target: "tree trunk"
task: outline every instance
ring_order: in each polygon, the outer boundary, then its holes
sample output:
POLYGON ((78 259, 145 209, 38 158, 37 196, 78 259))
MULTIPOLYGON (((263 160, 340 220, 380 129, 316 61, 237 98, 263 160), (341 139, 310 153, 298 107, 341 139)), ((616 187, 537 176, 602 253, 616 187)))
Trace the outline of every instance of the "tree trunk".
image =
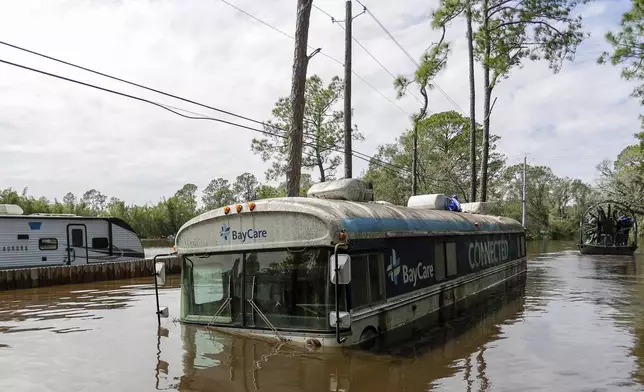
POLYGON ((467 19, 467 32, 468 46, 469 68, 470 107, 470 168, 471 166, 470 177, 471 184, 470 191, 470 202, 476 202, 477 185, 476 154, 476 128, 475 111, 476 107, 475 96, 474 60, 473 47, 472 17, 471 8, 471 0, 468 0, 466 13, 467 19))
POLYGON ((489 66, 484 66, 484 82, 486 86, 484 93, 484 115, 485 115, 483 127, 483 146, 481 168, 481 191, 480 200, 484 202, 487 201, 488 164, 489 154, 489 136, 490 120, 489 116, 490 112, 490 99, 492 90, 489 84, 489 75, 490 71, 489 66))
POLYGON ((485 45, 485 50, 483 62, 484 78, 484 113, 483 146, 481 168, 481 195, 480 199, 483 203, 487 201, 488 159, 489 150, 490 100, 491 95, 490 76, 490 68, 489 61, 491 49, 490 35, 488 29, 488 20, 487 16, 488 8, 488 1, 484 1, 484 8, 485 12, 483 26, 485 45))
POLYGON ((308 45, 308 35, 310 16, 312 5, 312 0, 297 0, 297 15, 295 37, 295 45, 292 80, 291 101, 292 111, 293 117, 290 129, 289 142, 289 154, 287 162, 286 177, 286 190, 287 196, 292 197, 300 196, 300 186, 303 142, 303 125, 305 98, 305 89, 308 61, 307 49, 308 45))
POLYGON ((417 172, 418 148, 417 149, 418 129, 417 131, 418 125, 418 121, 414 121, 413 137, 412 150, 412 196, 416 196, 418 191, 417 180, 418 175, 417 172))
POLYGON ((320 174, 320 182, 325 182, 326 178, 325 176, 325 172, 323 164, 324 163, 322 159, 320 154, 320 150, 319 146, 316 146, 316 155, 317 163, 320 174))
POLYGON ((427 113, 428 101, 428 97, 426 87, 425 85, 420 85, 420 92, 423 97, 423 105, 417 118, 414 119, 413 141, 412 154, 412 195, 416 195, 418 190, 418 181, 419 177, 417 172, 418 166, 418 148, 417 144, 418 136, 418 126, 419 122, 425 119, 427 113))

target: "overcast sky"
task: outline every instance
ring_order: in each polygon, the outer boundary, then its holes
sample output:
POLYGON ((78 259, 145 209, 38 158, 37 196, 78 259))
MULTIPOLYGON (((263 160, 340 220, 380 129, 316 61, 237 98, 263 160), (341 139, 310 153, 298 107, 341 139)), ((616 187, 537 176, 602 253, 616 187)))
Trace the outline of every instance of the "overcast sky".
MULTIPOLYGON (((171 195, 187 181, 204 188, 212 178, 221 177, 232 180, 242 172, 252 172, 262 181, 266 165, 250 151, 250 142, 257 133, 217 123, 184 119, 158 108, 0 63, 0 187, 29 188, 30 195, 62 198, 69 190, 79 195, 91 188, 136 204, 154 202, 171 195)), ((256 119, 267 120, 276 98, 289 95, 294 41, 217 0, 5 0, 0 19, 0 40, 21 46, 256 119)), ((498 86, 494 94, 498 99, 492 115, 492 132, 501 136, 500 150, 508 155, 510 165, 519 162, 526 153, 531 163, 550 166, 557 175, 578 177, 591 182, 596 176, 595 166, 603 159, 613 159, 632 139, 639 126, 637 102, 628 96, 633 86, 619 79, 619 68, 595 65, 595 59, 607 46, 602 35, 617 26, 621 15, 629 6, 630 0, 597 1, 581 10, 590 37, 579 49, 575 63, 566 63, 560 73, 554 76, 545 62, 527 64, 498 86)), ((391 76, 355 44, 352 68, 373 87, 353 76, 354 121, 367 139, 354 145, 355 150, 372 155, 379 144, 389 143, 410 125, 409 114, 418 110, 419 103, 410 96, 396 101, 391 76)), ((363 2, 413 56, 419 58, 424 49, 438 37, 430 28, 429 15, 437 0, 367 0, 363 2)), ((0 58, 212 116, 252 125, 205 109, 97 76, 0 45, 0 58)), ((435 83, 463 110, 469 113, 466 51, 463 20, 458 20, 448 32, 454 53, 435 83)), ((354 35, 393 74, 411 74, 416 67, 367 14, 354 20, 354 35)), ((295 0, 226 0, 291 35, 295 27, 295 0)), ((343 63, 344 33, 328 16, 313 8, 309 44, 343 63)), ((319 74, 324 80, 343 75, 342 65, 318 54, 309 63, 308 75, 319 74)), ((340 20, 344 17, 344 0, 315 0, 315 4, 340 20)), ((459 110, 436 89, 430 96, 431 111, 459 110)), ((354 158, 354 176, 366 169, 366 162, 354 158)), ((478 114, 482 113, 482 94, 478 94, 478 114)), ((354 2, 354 15, 362 8, 354 2)))

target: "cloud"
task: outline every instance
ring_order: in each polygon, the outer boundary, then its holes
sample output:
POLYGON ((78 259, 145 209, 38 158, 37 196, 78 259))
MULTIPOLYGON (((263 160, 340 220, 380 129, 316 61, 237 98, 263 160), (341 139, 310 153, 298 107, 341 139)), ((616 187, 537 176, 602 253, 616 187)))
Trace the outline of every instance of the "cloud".
MULTIPOLYGON (((0 187, 29 188, 30 194, 61 198, 69 190, 79 195, 90 188, 136 203, 154 202, 173 193, 188 181, 203 189, 212 178, 223 177, 231 181, 245 171, 262 178, 267 165, 250 151, 250 141, 258 134, 216 122, 181 118, 159 108, 1 64, 0 69, 0 130, 4 138, 0 146, 0 187)), ((0 39, 165 91, 260 120, 267 120, 275 100, 290 93, 294 41, 219 1, 47 1, 25 0, 11 3, 9 12, 0 14, 0 39)), ((595 164, 605 158, 612 158, 628 143, 639 126, 637 101, 627 99, 633 86, 620 80, 618 68, 593 64, 604 47, 603 32, 616 27, 629 2, 596 1, 582 11, 592 36, 579 50, 578 61, 566 64, 561 72, 554 76, 545 63, 528 63, 495 89, 497 101, 492 117, 492 132, 502 137, 499 147, 515 164, 527 153, 531 162, 551 166, 557 175, 575 176, 590 181, 595 176, 595 164)), ((379 144, 391 142, 410 125, 408 115, 419 109, 419 103, 411 96, 396 100, 391 75, 353 43, 353 69, 370 85, 353 75, 353 119, 367 139, 353 147, 362 153, 373 154, 379 144)), ((364 2, 415 59, 438 36, 427 19, 435 2, 411 0, 404 3, 381 0, 364 2)), ((78 70, 5 47, 0 47, 0 59, 15 62, 149 99, 252 126, 257 125, 78 70)), ((309 43, 334 59, 318 54, 310 62, 308 74, 319 74, 324 80, 343 75, 344 33, 327 15, 313 9, 309 43)), ((415 67, 367 13, 354 19, 353 34, 391 73, 411 75, 415 67)), ((466 51, 463 20, 456 20, 448 33, 454 50, 446 70, 435 81, 462 110, 469 111, 466 51)), ((294 34, 295 6, 291 0, 226 0, 289 34, 294 34)), ((344 2, 335 0, 319 1, 315 4, 340 20, 344 18, 344 2)), ((430 110, 437 111, 455 109, 438 89, 430 95, 430 110)), ((366 162, 354 159, 354 176, 367 168, 366 162)), ((477 96, 478 121, 482 112, 482 93, 477 96)), ((355 2, 354 15, 363 11, 355 2)), ((477 70, 477 88, 483 83, 477 70)))

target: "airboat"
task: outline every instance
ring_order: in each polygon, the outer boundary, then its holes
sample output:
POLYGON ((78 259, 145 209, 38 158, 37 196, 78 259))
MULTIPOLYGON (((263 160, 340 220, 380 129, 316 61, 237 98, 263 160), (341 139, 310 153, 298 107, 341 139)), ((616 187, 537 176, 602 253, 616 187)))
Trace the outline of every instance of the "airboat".
POLYGON ((618 202, 606 200, 590 206, 580 218, 579 242, 578 246, 581 254, 604 255, 633 255, 637 248, 637 222, 636 215, 628 205, 618 202))

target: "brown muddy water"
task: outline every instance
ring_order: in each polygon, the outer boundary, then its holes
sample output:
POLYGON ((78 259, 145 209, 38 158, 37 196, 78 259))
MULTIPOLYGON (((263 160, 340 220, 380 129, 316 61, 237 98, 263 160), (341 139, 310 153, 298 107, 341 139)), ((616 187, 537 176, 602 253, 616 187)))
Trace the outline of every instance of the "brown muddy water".
POLYGON ((179 312, 179 279, 174 276, 160 292, 160 303, 170 308, 170 319, 162 319, 162 328, 158 334, 152 278, 16 291, 0 292, 0 391, 144 391, 167 390, 194 391, 339 391, 364 392, 387 391, 597 391, 644 390, 644 254, 634 258, 582 257, 574 249, 574 244, 532 242, 528 273, 525 283, 513 290, 496 292, 479 307, 442 326, 415 332, 410 340, 393 348, 383 348, 379 353, 351 350, 335 354, 320 354, 305 352, 275 343, 232 337, 174 321, 179 312))

